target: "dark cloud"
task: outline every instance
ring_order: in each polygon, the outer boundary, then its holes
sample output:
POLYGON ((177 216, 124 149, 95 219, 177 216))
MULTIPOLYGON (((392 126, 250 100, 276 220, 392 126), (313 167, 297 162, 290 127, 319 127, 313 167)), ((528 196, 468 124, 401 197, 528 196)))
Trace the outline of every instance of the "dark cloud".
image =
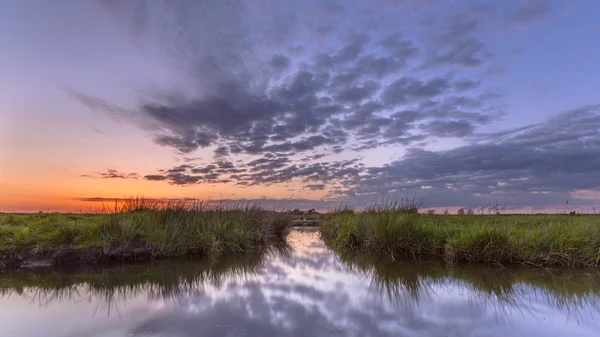
POLYGON ((163 181, 167 179, 167 177, 162 175, 147 175, 143 177, 145 180, 154 181, 163 181))
POLYGON ((183 164, 173 168, 167 170, 167 173, 179 173, 184 172, 193 167, 192 165, 183 164))
POLYGON ((395 81, 385 88, 381 96, 382 100, 386 105, 391 106, 402 104, 413 103, 423 99, 432 98, 440 95, 447 91, 450 87, 449 81, 443 78, 433 78, 426 81, 422 81, 414 78, 403 77, 395 81))
POLYGON ((479 87, 481 83, 480 81, 465 79, 465 80, 454 81, 454 87, 455 91, 460 92, 466 91, 479 87))
POLYGON ((273 158, 263 157, 264 158, 257 159, 250 162, 247 165, 251 167, 249 172, 267 172, 272 171, 286 167, 290 161, 287 157, 278 157, 273 158))
POLYGON ((192 167, 186 166, 183 171, 180 166, 170 169, 160 170, 163 174, 145 176, 146 180, 164 181, 176 185, 192 185, 201 183, 228 182, 234 182, 238 185, 245 186, 280 184, 295 181, 309 183, 311 190, 324 189, 325 184, 338 183, 348 186, 353 185, 364 170, 364 165, 358 159, 342 161, 308 163, 301 161, 297 162, 286 157, 265 156, 236 167, 233 162, 218 161, 204 167, 192 167), (316 188, 317 185, 323 185, 323 188, 316 188))
POLYGON ((357 86, 343 90, 339 92, 334 96, 336 101, 345 104, 359 103, 375 94, 379 88, 379 84, 373 81, 369 81, 357 86))
MULTIPOLYGON (((198 176, 180 173, 174 173, 172 174, 167 175, 167 176, 168 181, 172 184, 177 185, 185 185, 194 184, 202 180, 202 179, 207 176, 198 176)), ((217 174, 216 176, 212 176, 209 178, 215 179, 219 176, 217 174)))
POLYGON ((183 161, 187 162, 191 162, 203 159, 200 157, 182 157, 183 161))
POLYGON ((229 154, 229 148, 226 146, 218 146, 214 151, 215 156, 221 157, 228 156, 229 154))
POLYGON ((155 138, 155 143, 162 146, 167 146, 172 147, 183 153, 190 153, 194 151, 200 147, 206 147, 212 144, 212 142, 218 138, 210 133, 200 132, 186 132, 186 134, 182 136, 164 135, 160 135, 155 138))
POLYGON ((541 19, 549 13, 550 9, 549 5, 549 1, 543 0, 520 0, 518 6, 511 11, 506 14, 505 19, 506 22, 511 25, 524 25, 532 23, 541 19))
POLYGON ((443 67, 475 68, 484 65, 486 58, 492 54, 485 50, 486 45, 478 37, 479 31, 483 29, 481 21, 493 10, 486 6, 472 6, 467 5, 462 10, 455 14, 450 16, 446 22, 444 27, 440 29, 435 44, 431 46, 429 53, 423 67, 425 69, 443 67))
MULTIPOLYGON (((465 106, 451 106, 451 101, 445 98, 453 91, 463 94, 465 100, 477 101, 479 97, 468 97, 483 86, 477 79, 464 78, 455 81, 445 72, 434 71, 426 78, 408 73, 406 65, 421 62, 435 68, 456 64, 466 64, 483 57, 483 46, 473 36, 480 25, 480 17, 488 12, 481 6, 466 5, 455 15, 451 15, 431 46, 426 38, 415 43, 416 37, 399 32, 387 32, 375 40, 368 30, 360 31, 337 28, 332 22, 328 22, 331 37, 339 42, 335 47, 306 55, 300 63, 291 62, 298 54, 281 44, 292 43, 290 26, 304 24, 295 17, 302 14, 274 4, 268 15, 252 3, 246 3, 247 10, 256 10, 255 17, 225 3, 222 7, 211 3, 210 13, 199 9, 199 20, 190 21, 183 19, 172 23, 177 30, 164 32, 165 36, 173 35, 173 39, 158 39, 165 50, 175 50, 171 56, 190 69, 186 83, 192 83, 189 94, 154 93, 146 95, 134 109, 117 108, 101 100, 75 92, 73 96, 90 106, 128 117, 152 133, 157 144, 174 148, 180 153, 189 154, 201 148, 211 148, 217 157, 243 154, 257 157, 270 152, 289 155, 316 150, 339 154, 347 148, 363 149, 394 144, 410 145, 455 120, 471 120, 463 114, 485 115, 493 119, 489 111, 463 111, 465 106), (428 133, 420 134, 425 129, 416 123, 403 121, 389 116, 401 105, 415 109, 424 99, 440 102, 438 109, 447 109, 445 114, 428 112, 419 118, 431 123, 428 133), (205 19, 216 26, 201 32, 195 24, 206 15, 205 19), (436 55, 422 55, 419 45, 436 50, 436 55), (283 18, 292 15, 289 24, 273 14, 280 13, 283 18), (222 15, 236 19, 219 21, 222 15), (348 145, 356 139, 362 144, 348 145)), ((321 13, 338 14, 346 10, 334 2, 322 2, 317 6, 321 13)), ((187 5, 191 12, 196 6, 191 2, 182 8, 166 7, 173 14, 181 15, 187 5)))
POLYGON ((378 45, 386 50, 392 54, 389 55, 404 61, 413 58, 419 55, 419 49, 415 45, 413 41, 403 38, 402 34, 398 33, 395 33, 378 42, 378 45))
POLYGON ((424 130, 433 135, 440 137, 464 137, 472 134, 475 130, 475 126, 471 122, 464 120, 451 120, 447 121, 434 121, 423 126, 424 130))
MULTIPOLYGON (((401 159, 386 166, 367 168, 368 174, 362 176, 359 185, 351 191, 355 195, 374 193, 380 196, 393 191, 420 190, 434 206, 444 206, 463 197, 470 202, 477 200, 481 203, 497 200, 510 204, 530 205, 534 204, 563 203, 572 191, 583 189, 600 189, 600 183, 596 177, 600 169, 600 106, 588 106, 559 114, 541 124, 501 133, 479 134, 475 143, 446 151, 431 151, 420 149, 412 149, 401 159)), ((443 129, 436 132, 473 132, 467 125, 457 124, 427 126, 443 129)), ((459 206, 463 201, 455 201, 459 206)))
POLYGON ((91 178, 112 179, 137 179, 141 176, 139 174, 135 172, 127 173, 119 172, 118 170, 114 169, 109 169, 104 172, 100 172, 87 174, 82 174, 81 177, 91 178))
POLYGON ((272 67, 278 70, 283 70, 287 69, 290 65, 290 61, 288 57, 281 55, 277 54, 279 55, 274 55, 271 59, 269 63, 272 67))
POLYGON ((228 183, 232 181, 230 178, 248 170, 244 168, 236 168, 234 164, 230 161, 219 159, 218 159, 212 164, 204 166, 188 165, 189 164, 180 165, 170 169, 162 170, 158 171, 164 174, 152 175, 146 175, 143 179, 154 181, 164 181, 174 185, 191 185, 199 183, 228 183))
POLYGON ((189 171, 195 174, 205 174, 210 173, 214 170, 218 168, 217 167, 216 165, 206 165, 208 166, 200 167, 194 167, 189 171))

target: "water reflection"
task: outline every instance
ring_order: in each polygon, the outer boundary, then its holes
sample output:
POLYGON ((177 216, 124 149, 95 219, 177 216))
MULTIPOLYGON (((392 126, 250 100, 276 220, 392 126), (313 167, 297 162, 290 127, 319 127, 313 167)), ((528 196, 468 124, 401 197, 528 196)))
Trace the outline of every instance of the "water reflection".
POLYGON ((535 270, 503 270, 488 268, 452 268, 434 263, 415 265, 372 259, 366 256, 343 256, 331 252, 314 232, 294 232, 289 237, 293 249, 217 262, 174 262, 72 273, 13 273, 0 277, 0 336, 337 336, 597 336, 598 323, 593 320, 600 315, 600 277, 596 271, 554 272, 535 270))

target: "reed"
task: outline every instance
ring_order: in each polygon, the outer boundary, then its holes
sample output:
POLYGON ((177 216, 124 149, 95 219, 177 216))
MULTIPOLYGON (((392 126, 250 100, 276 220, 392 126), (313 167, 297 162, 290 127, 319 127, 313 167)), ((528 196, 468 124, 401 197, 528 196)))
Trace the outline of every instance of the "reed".
POLYGON ((505 216, 501 215, 427 215, 410 212, 402 212, 384 207, 362 211, 345 209, 341 212, 332 213, 325 218, 320 229, 322 238, 332 247, 349 251, 358 251, 389 256, 393 259, 400 258, 418 259, 431 258, 443 260, 449 263, 521 264, 549 267, 600 267, 600 216, 536 215, 505 216))
MULTIPOLYGON (((136 254, 145 259, 175 257, 191 255, 200 256, 210 256, 233 255, 250 251, 257 251, 272 243, 280 243, 284 241, 291 219, 283 214, 265 210, 255 204, 237 205, 233 206, 220 204, 216 205, 193 200, 171 201, 163 203, 149 202, 142 199, 128 199, 109 211, 105 210, 97 214, 49 214, 7 215, 0 217, 0 259, 21 254, 30 254, 55 258, 57 253, 67 251, 71 254, 83 254, 92 250, 101 251, 102 259, 119 260, 136 260, 136 254)), ((75 256, 75 260, 82 260, 75 256)))

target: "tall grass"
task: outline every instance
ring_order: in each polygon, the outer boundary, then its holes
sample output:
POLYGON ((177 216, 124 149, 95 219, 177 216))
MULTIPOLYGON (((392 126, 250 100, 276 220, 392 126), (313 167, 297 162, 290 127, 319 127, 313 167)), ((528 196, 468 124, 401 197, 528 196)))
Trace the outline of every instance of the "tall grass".
POLYGON ((324 220, 320 229, 322 238, 332 247, 349 251, 360 251, 390 256, 393 260, 399 257, 412 259, 435 258, 451 263, 523 264, 550 267, 560 266, 575 267, 600 267, 600 217, 592 215, 588 216, 570 217, 566 215, 526 216, 435 216, 401 212, 384 208, 359 212, 342 212, 331 214, 324 220))
POLYGON ((286 229, 291 221, 287 216, 265 210, 254 204, 238 206, 216 205, 193 200, 171 201, 164 203, 146 201, 142 199, 129 199, 109 211, 104 210, 103 214, 51 214, 17 215, 6 217, 0 221, 0 252, 8 253, 37 252, 50 252, 66 248, 73 249, 101 248, 105 256, 127 259, 132 259, 131 254, 140 254, 153 257, 168 257, 190 255, 208 255, 213 256, 228 255, 257 250, 272 243, 285 241, 286 229))

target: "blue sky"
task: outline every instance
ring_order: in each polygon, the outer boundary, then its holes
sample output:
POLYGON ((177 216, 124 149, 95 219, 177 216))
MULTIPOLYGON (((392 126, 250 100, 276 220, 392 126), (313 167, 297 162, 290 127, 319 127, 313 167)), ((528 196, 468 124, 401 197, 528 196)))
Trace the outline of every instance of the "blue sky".
POLYGON ((4 210, 68 209, 93 200, 113 199, 128 194, 143 194, 150 197, 193 197, 219 199, 270 199, 275 206, 301 205, 327 208, 345 201, 360 205, 417 193, 430 208, 476 207, 496 202, 514 210, 553 210, 568 199, 573 206, 589 209, 600 197, 596 176, 600 169, 598 98, 600 63, 600 3, 591 0, 565 1, 519 0, 504 1, 418 0, 326 1, 63 1, 7 1, 0 3, 0 187, 11 192, 0 201, 4 210))

